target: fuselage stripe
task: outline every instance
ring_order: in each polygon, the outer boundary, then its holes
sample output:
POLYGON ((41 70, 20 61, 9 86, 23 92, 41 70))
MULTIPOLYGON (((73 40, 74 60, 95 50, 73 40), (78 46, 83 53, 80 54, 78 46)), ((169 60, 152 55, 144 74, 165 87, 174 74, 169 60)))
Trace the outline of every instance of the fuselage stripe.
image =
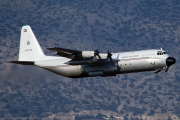
POLYGON ((140 58, 135 58, 125 59, 121 59, 118 61, 126 61, 139 60, 143 60, 156 59, 161 59, 163 58, 159 58, 155 57, 157 58, 153 57, 155 58, 147 57, 142 57, 140 58))

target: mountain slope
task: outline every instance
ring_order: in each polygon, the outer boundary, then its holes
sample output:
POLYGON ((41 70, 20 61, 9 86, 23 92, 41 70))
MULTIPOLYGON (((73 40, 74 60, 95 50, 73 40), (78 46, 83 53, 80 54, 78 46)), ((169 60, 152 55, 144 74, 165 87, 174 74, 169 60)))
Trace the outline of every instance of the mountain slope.
POLYGON ((140 115, 167 114, 175 114, 180 116, 180 87, 179 62, 179 49, 180 15, 180 2, 176 0, 171 1, 167 0, 149 1, 142 0, 130 1, 131 0, 123 1, 90 1, 86 0, 82 1, 59 1, 41 0, 37 1, 33 0, 12 2, 5 1, 1 2, 0 19, 0 78, 0 109, 1 117, 14 116, 28 116, 35 115, 40 117, 48 112, 57 113, 59 112, 68 113, 72 111, 77 112, 85 110, 109 110, 125 116, 126 114, 132 116, 140 115), (104 78, 99 77, 78 79, 73 79, 62 77, 36 67, 23 66, 7 64, 3 61, 17 60, 18 56, 19 39, 21 27, 27 24, 31 26, 42 47, 46 54, 54 55, 45 49, 47 47, 62 47, 80 50, 94 50, 98 48, 100 52, 107 52, 108 50, 113 52, 157 48, 162 48, 177 59, 177 63, 171 67, 168 73, 163 72, 156 74, 151 72, 127 74, 104 78))

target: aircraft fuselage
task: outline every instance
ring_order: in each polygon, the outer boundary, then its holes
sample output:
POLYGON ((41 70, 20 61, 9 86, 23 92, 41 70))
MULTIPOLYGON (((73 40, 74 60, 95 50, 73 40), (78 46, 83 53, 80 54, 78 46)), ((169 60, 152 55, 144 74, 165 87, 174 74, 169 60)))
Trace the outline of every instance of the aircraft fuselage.
MULTIPOLYGON (((94 64, 76 65, 66 65, 68 64, 64 64, 71 60, 67 58, 62 58, 58 59, 58 57, 54 57, 54 60, 51 59, 50 61, 47 60, 43 61, 39 61, 35 62, 35 65, 61 75, 68 77, 76 78, 80 77, 84 77, 103 76, 101 77, 110 76, 115 76, 116 74, 129 73, 135 72, 152 71, 156 71, 165 69, 167 65, 167 60, 168 56, 165 51, 157 50, 159 49, 155 49, 153 50, 145 50, 128 52, 114 53, 112 55, 113 62, 107 58, 106 62, 98 64, 94 64)), ((79 60, 75 61, 78 62, 78 61, 79 60)))

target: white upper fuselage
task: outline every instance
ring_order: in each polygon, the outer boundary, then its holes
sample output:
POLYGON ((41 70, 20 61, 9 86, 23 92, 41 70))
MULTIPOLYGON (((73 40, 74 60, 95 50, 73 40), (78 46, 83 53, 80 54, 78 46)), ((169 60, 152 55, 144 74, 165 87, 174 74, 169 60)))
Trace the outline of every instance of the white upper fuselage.
POLYGON ((152 50, 145 50, 137 51, 127 52, 119 53, 119 57, 118 58, 120 61, 119 60, 118 64, 121 68, 120 74, 121 73, 126 72, 130 72, 135 71, 133 72, 140 71, 146 71, 152 70, 163 69, 166 65, 166 60, 169 56, 167 55, 165 51, 157 50, 159 49, 156 49, 152 50))
MULTIPOLYGON (((152 49, 154 50, 146 50, 136 51, 126 52, 114 53, 112 54, 112 58, 115 62, 112 63, 109 59, 105 60, 107 61, 106 64, 92 65, 68 65, 65 63, 71 60, 71 59, 63 57, 51 57, 50 61, 49 59, 45 60, 35 61, 35 65, 46 69, 61 75, 68 77, 77 77, 96 76, 106 76, 106 75, 102 74, 105 72, 103 71, 107 71, 107 76, 108 76, 109 76, 109 72, 115 70, 116 72, 111 75, 114 75, 124 73, 139 72, 156 70, 160 70, 165 68, 166 66, 166 60, 169 56, 164 51, 156 49, 152 49), (117 72, 115 69, 118 69, 117 72)), ((106 55, 104 54, 100 54, 100 56, 106 55)))

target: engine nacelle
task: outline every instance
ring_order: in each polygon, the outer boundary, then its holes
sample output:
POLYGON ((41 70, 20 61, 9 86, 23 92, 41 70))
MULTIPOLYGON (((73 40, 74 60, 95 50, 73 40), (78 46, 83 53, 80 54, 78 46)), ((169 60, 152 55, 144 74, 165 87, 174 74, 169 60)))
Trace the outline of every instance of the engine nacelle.
POLYGON ((94 56, 94 51, 82 51, 82 57, 85 58, 90 58, 94 56))

